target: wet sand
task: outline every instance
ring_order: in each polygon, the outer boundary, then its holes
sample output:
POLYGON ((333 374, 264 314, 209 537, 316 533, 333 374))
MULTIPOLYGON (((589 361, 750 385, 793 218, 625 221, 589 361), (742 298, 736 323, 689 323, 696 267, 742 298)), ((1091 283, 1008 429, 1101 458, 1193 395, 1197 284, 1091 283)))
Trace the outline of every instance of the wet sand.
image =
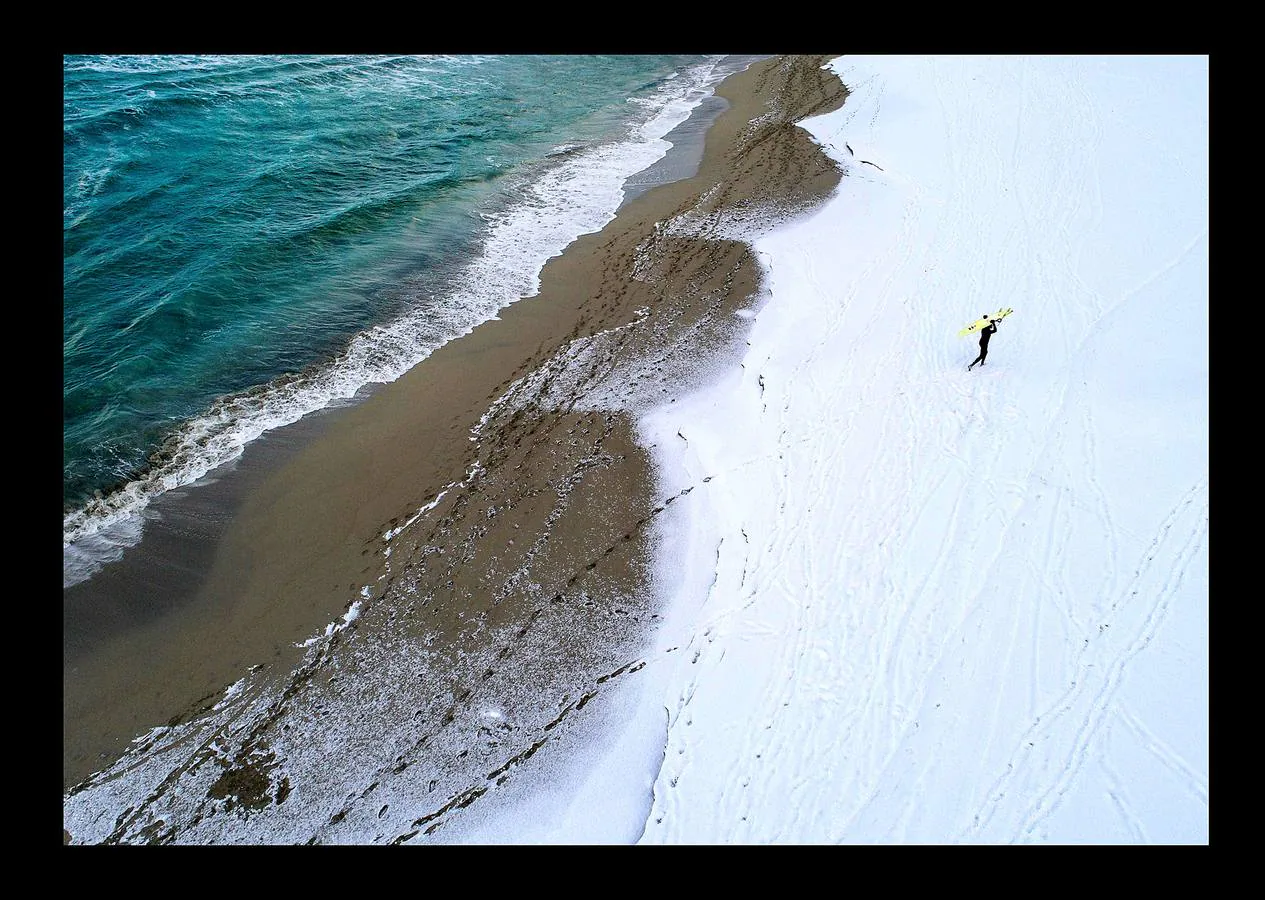
POLYGON ((838 108, 845 94, 836 77, 820 69, 829 57, 777 57, 728 78, 716 92, 729 103, 710 128, 696 176, 634 192, 603 231, 580 238, 545 267, 538 296, 521 301, 351 407, 321 413, 257 441, 231 474, 154 509, 162 521, 147 530, 145 549, 64 593, 64 788, 90 797, 134 738, 157 726, 196 722, 250 672, 256 697, 273 698, 230 740, 223 729, 183 757, 140 809, 120 810, 109 840, 206 840, 208 812, 156 817, 183 778, 186 796, 204 758, 220 764, 203 802, 224 811, 280 808, 292 790, 316 797, 330 776, 311 777, 299 752, 284 750, 317 711, 347 705, 358 690, 394 710, 381 759, 363 759, 365 795, 429 766, 430 812, 387 813, 390 804, 339 798, 318 828, 293 823, 293 833, 268 838, 288 842, 348 839, 373 806, 384 843, 428 834, 530 756, 604 684, 627 673, 659 613, 650 578, 654 516, 682 496, 658 497, 649 452, 635 441, 635 412, 680 393, 710 364, 736 354, 747 322, 734 314, 757 302, 761 279, 747 243, 733 238, 814 208, 838 184, 838 169, 793 122, 838 108), (512 735, 489 742, 470 713, 480 694, 514 698, 520 709, 512 735), (357 618, 313 652, 299 645, 351 610, 357 618), (408 678, 383 679, 382 669, 425 646, 408 678), (434 758, 441 737, 454 752, 434 758))

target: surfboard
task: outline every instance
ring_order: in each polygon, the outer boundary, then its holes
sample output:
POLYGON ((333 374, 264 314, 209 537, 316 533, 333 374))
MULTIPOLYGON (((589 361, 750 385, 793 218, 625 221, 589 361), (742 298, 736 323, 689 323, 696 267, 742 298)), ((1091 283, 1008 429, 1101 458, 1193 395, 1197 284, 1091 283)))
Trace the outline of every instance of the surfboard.
POLYGON ((981 318, 970 324, 958 332, 958 336, 965 336, 974 333, 987 326, 990 320, 998 321, 1004 318, 1013 312, 1013 308, 1005 308, 998 311, 991 316, 981 318))

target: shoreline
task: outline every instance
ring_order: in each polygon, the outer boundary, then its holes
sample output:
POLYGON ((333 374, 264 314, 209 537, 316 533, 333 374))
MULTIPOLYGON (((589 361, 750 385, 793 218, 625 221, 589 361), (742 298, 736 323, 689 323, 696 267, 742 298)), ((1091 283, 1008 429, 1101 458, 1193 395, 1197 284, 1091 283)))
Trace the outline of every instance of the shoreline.
MULTIPOLYGON (((197 481, 156 498, 143 513, 145 524, 142 540, 89 579, 63 588, 64 734, 67 744, 84 740, 75 721, 102 707, 106 691, 91 691, 90 682, 127 668, 124 658, 134 654, 138 646, 151 655, 170 639, 189 643, 179 635, 196 632, 209 607, 223 608, 230 584, 211 596, 206 589, 214 562, 230 526, 249 496, 312 442, 318 441, 334 418, 371 400, 390 385, 370 384, 352 400, 316 411, 286 426, 269 431, 245 448, 241 456, 197 481)), ((229 669, 221 666, 183 691, 185 699, 168 718, 153 719, 152 708, 173 706, 167 699, 143 706, 139 714, 123 715, 123 703, 113 703, 112 723, 94 722, 104 741, 94 739, 88 751, 76 751, 73 766, 64 760, 64 790, 116 758, 134 737, 156 724, 204 706, 218 694, 216 683, 243 669, 238 657, 229 669)), ((664 137, 674 144, 660 161, 630 178, 616 216, 638 197, 658 186, 696 175, 707 131, 729 104, 714 94, 664 137)), ((346 610, 326 604, 327 614, 303 618, 307 628, 318 630, 346 610)), ((445 355, 459 356, 469 334, 451 341, 445 355)), ((724 65, 754 64, 757 58, 740 56, 724 65)), ((179 680, 178 663, 169 666, 169 675, 179 680)), ((510 306, 534 303, 536 297, 527 297, 510 306)))
MULTIPOLYGON (((713 54, 686 65, 667 81, 679 84, 643 123, 643 113, 631 114, 626 133, 585 141, 544 154, 534 178, 523 171, 508 175, 507 186, 521 181, 533 199, 525 204, 512 202, 513 190, 472 217, 482 220, 467 251, 457 252, 442 268, 451 269, 455 282, 426 292, 451 295, 450 303, 472 310, 468 315, 438 310, 442 326, 434 329, 419 309, 397 308, 365 326, 325 359, 313 359, 251 388, 240 386, 185 419, 129 478, 118 478, 63 511, 63 588, 72 587, 121 557, 140 540, 143 515, 168 492, 185 492, 233 471, 243 451, 259 438, 313 415, 356 404, 383 383, 396 379, 439 345, 462 337, 484 317, 493 319, 504 306, 535 296, 534 283, 543 265, 586 229, 594 230, 647 189, 694 174, 701 158, 703 135, 725 103, 711 92, 722 79, 765 56, 713 54), (530 235, 531 214, 522 219, 513 209, 535 210, 543 202, 547 219, 557 224, 530 235), (207 428, 215 430, 215 440, 194 441, 191 435, 207 428), (612 198, 616 172, 623 171, 622 192, 612 198), (578 178, 587 190, 558 188, 578 178), (514 257, 503 270, 497 258, 505 252, 514 257), (236 410, 238 394, 250 401, 236 410), (647 153, 655 153, 659 159, 647 164, 647 153)), ((422 274, 406 272, 377 279, 412 284, 422 274)))
MULTIPOLYGON (((233 748, 202 744, 224 770, 205 795, 218 808, 280 808, 292 790, 318 790, 288 732, 303 710, 347 707, 347 716, 366 713, 336 685, 338 674, 368 689, 396 727, 403 703, 415 708, 409 732, 372 762, 373 790, 394 777, 404 789, 423 763, 438 767, 426 793, 438 793, 434 813, 394 824, 383 805, 376 826, 396 843, 428 833, 487 790, 472 785, 472 773, 521 765, 612 680, 631 673, 658 609, 648 582, 653 518, 677 497, 658 498, 648 451, 635 442, 635 409, 666 399, 734 348, 762 280, 747 243, 725 236, 725 217, 797 215, 828 196, 841 176, 796 121, 838 106, 846 93, 821 58, 776 57, 728 77, 716 90, 730 104, 707 130, 697 175, 653 187, 623 205, 608 226, 573 243, 541 272, 541 289, 349 408, 314 416, 262 439, 254 457, 238 461, 242 476, 200 488, 233 510, 226 522, 207 512, 205 529, 223 528, 204 580, 189 597, 141 625, 122 623, 114 637, 64 663, 64 783, 74 796, 90 797, 98 781, 87 776, 118 758, 133 738, 158 724, 192 729, 250 672, 250 696, 277 699, 263 709, 234 712, 254 724, 233 748), (472 699, 483 694, 522 704, 510 734, 485 747, 472 699), (378 643, 413 655, 417 684, 371 682, 378 643), (314 650, 299 645, 343 615, 349 617, 314 650), (465 748, 440 763, 432 757, 441 741, 465 748), (663 222, 693 223, 693 234, 673 233, 663 222)), ((313 841, 354 830, 364 811, 355 804, 332 811, 313 841)), ((148 839, 175 841, 202 819, 168 819, 148 839)), ((110 835, 117 840, 137 839, 143 810, 132 809, 110 835)), ((146 790, 144 806, 176 801, 146 790)))

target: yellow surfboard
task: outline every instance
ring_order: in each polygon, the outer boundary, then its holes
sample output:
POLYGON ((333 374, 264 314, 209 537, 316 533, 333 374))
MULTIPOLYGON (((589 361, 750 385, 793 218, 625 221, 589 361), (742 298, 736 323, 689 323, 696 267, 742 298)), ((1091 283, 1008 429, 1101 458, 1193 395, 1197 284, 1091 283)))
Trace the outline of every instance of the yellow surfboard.
POLYGON ((970 324, 958 332, 958 336, 965 336, 977 332, 982 328, 986 327, 989 321, 998 321, 1004 318, 1013 312, 1013 308, 1004 308, 992 315, 981 318, 970 324))

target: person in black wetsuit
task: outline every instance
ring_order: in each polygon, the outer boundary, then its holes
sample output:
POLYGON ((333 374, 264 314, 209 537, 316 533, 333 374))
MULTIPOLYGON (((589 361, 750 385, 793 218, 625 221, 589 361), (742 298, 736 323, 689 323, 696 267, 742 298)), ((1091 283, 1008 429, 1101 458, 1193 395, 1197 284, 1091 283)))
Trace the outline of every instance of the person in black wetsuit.
POLYGON ((993 333, 997 332, 997 320, 992 318, 987 315, 981 316, 988 321, 988 325, 982 329, 979 342, 980 350, 979 356, 967 367, 969 372, 976 363, 983 365, 987 355, 989 341, 993 333))

